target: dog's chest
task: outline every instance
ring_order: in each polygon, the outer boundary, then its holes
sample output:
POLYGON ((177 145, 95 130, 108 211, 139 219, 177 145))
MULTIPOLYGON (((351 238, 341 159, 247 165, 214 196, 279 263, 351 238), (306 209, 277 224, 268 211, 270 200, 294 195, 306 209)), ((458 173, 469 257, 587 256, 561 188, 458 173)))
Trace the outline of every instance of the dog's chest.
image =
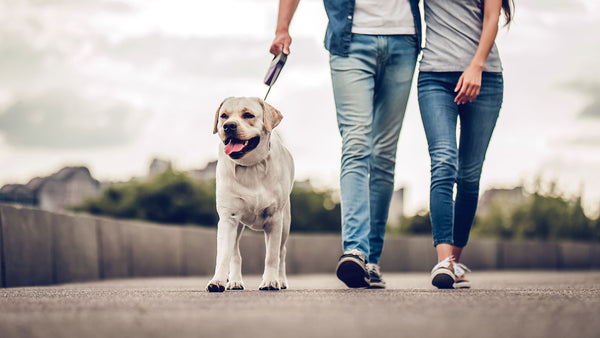
POLYGON ((217 207, 220 217, 233 214, 245 225, 256 230, 262 230, 267 223, 275 216, 280 216, 285 204, 289 202, 289 188, 280 180, 275 180, 267 176, 255 176, 253 179, 239 180, 223 182, 223 189, 218 189, 217 200, 217 207))
POLYGON ((262 230, 268 222, 275 214, 279 212, 278 207, 275 203, 271 205, 266 207, 258 206, 255 208, 246 208, 242 211, 240 221, 245 225, 255 230, 262 230))
POLYGON ((238 209, 240 214, 242 223, 248 226, 255 225, 255 224, 261 228, 265 221, 271 217, 282 208, 282 203, 285 199, 283 190, 274 181, 267 184, 260 184, 265 182, 256 181, 254 185, 238 186, 236 197, 238 209))

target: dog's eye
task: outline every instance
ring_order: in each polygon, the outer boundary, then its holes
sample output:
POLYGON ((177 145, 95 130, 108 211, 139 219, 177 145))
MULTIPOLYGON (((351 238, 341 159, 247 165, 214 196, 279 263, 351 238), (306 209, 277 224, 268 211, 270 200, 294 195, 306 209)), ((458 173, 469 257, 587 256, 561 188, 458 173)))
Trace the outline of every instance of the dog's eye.
POLYGON ((255 117, 253 114, 247 112, 243 114, 243 118, 246 119, 251 119, 255 117))
POLYGON ((227 119, 228 117, 228 115, 224 113, 219 117, 222 119, 227 119))

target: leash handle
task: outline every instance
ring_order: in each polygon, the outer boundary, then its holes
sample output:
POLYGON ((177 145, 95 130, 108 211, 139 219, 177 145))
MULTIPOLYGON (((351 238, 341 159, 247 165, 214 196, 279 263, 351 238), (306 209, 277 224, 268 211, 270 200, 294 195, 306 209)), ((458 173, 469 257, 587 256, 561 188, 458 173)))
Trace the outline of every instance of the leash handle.
POLYGON ((264 101, 265 101, 273 85, 277 79, 287 59, 287 55, 282 52, 280 54, 275 56, 272 60, 267 72, 263 80, 264 84, 268 85, 269 87, 265 96, 264 101))

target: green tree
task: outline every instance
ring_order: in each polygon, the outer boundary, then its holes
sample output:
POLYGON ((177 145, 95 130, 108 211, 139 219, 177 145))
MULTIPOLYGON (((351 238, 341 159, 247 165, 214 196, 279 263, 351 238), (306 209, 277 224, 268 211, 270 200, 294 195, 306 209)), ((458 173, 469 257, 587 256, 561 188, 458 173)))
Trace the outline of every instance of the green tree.
POLYGON ((572 240, 598 240, 600 230, 585 214, 581 202, 581 198, 567 199, 555 192, 553 183, 549 192, 545 194, 541 193, 539 188, 532 194, 526 198, 524 202, 513 208, 508 209, 502 206, 502 200, 492 204, 484 217, 478 216, 473 227, 473 234, 477 236, 524 239, 561 240, 567 239, 572 240))
MULTIPOLYGON (((114 185, 108 188, 101 197, 87 201, 73 210, 127 219, 137 219, 163 223, 180 224, 192 224, 208 226, 216 226, 218 219, 216 211, 215 180, 194 181, 185 173, 168 170, 153 179, 143 182, 135 181, 114 185)), ((340 204, 335 202, 331 191, 318 192, 309 187, 300 185, 294 187, 291 196, 292 221, 291 232, 340 232, 340 204)))
POLYGON ((146 182, 138 182, 134 181, 109 187, 100 198, 89 200, 74 210, 83 211, 99 215, 104 215, 122 218, 147 220, 156 222, 180 224, 191 223, 209 226, 216 226, 217 218, 215 203, 215 184, 214 180, 195 182, 184 173, 178 173, 171 170, 167 170, 155 178, 146 182))
POLYGON ((592 225, 593 239, 596 241, 600 241, 600 215, 593 223, 592 225))
POLYGON ((291 218, 292 216, 291 228, 291 232, 340 232, 341 220, 340 204, 333 200, 333 194, 331 191, 317 192, 311 188, 300 186, 294 186, 291 196, 291 218))
POLYGON ((512 217, 512 210, 507 210, 497 203, 493 203, 488 207, 488 211, 486 215, 482 217, 476 217, 470 233, 475 237, 494 237, 498 238, 509 239, 514 236, 511 217, 512 217))
POLYGON ((409 217, 403 216, 400 221, 400 226, 396 228, 388 228, 388 232, 392 234, 401 234, 416 235, 431 234, 432 230, 431 225, 430 213, 426 210, 421 210, 413 216, 409 217))
MULTIPOLYGON (((505 195, 489 201, 484 214, 478 214, 474 222, 471 233, 475 237, 488 237, 508 239, 574 240, 587 241, 600 241, 600 218, 592 220, 587 217, 582 206, 581 198, 568 199, 557 192, 556 183, 552 182, 543 186, 547 189, 542 189, 541 181, 538 181, 535 187, 535 192, 527 196, 515 197, 507 200, 505 195)), ((399 229, 394 229, 389 231, 404 234, 424 234, 432 232, 428 211, 420 211, 417 215, 403 218, 399 229)))

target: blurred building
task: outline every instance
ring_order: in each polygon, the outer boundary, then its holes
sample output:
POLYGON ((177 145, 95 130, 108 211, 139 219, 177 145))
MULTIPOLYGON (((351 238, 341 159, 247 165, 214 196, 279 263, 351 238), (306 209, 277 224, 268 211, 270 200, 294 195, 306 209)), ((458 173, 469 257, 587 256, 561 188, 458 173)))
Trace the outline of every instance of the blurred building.
POLYGON ((0 202, 13 203, 36 206, 44 210, 55 211, 64 210, 71 206, 79 205, 87 199, 99 196, 101 192, 101 186, 100 182, 93 178, 87 167, 66 167, 51 175, 46 177, 37 177, 31 180, 26 185, 16 184, 8 184, 0 188, 0 202))
MULTIPOLYGON (((207 163, 205 167, 200 169, 193 169, 185 171, 188 176, 194 180, 199 181, 215 179, 216 175, 216 169, 217 161, 215 160, 207 163)), ((154 158, 151 162, 147 176, 143 178, 137 178, 143 181, 144 180, 152 179, 163 173, 168 170, 172 170, 174 169, 171 161, 169 160, 154 158)))
POLYGON ((166 171, 168 170, 172 170, 172 162, 168 160, 158 159, 159 158, 154 158, 149 166, 148 177, 150 179, 154 178, 166 171))
POLYGON ((477 212, 477 216, 484 217, 495 207, 500 208, 504 211, 512 210, 525 202, 526 198, 523 187, 519 186, 511 189, 500 189, 496 188, 485 191, 480 197, 477 212))
MULTIPOLYGON (((79 166, 77 167, 66 167, 47 177, 37 177, 32 179, 26 184, 8 184, 0 188, 0 202, 35 206, 45 210, 54 211, 66 210, 70 207, 79 205, 89 198, 99 197, 107 187, 121 183, 111 182, 100 182, 93 177, 87 167, 79 166)), ((388 221, 390 226, 399 226, 404 212, 404 187, 394 191, 390 205, 388 221)), ((156 177, 165 171, 173 169, 172 162, 168 160, 154 158, 149 165, 148 173, 146 177, 133 178, 130 180, 145 181, 156 177)), ((217 161, 210 161, 201 169, 194 169, 185 171, 191 178, 198 181, 215 179, 217 161)), ((313 189, 310 180, 294 182, 294 187, 313 189)), ((339 203, 339 195, 334 199, 334 203, 339 203)))
POLYGON ((204 168, 200 169, 195 169, 187 171, 188 174, 192 179, 197 180, 210 180, 215 178, 216 176, 216 170, 217 162, 216 160, 208 163, 207 164, 204 168))
POLYGON ((392 198, 390 204, 388 219, 388 224, 393 227, 399 227, 401 224, 401 220, 404 215, 404 188, 399 188, 393 192, 392 198))

